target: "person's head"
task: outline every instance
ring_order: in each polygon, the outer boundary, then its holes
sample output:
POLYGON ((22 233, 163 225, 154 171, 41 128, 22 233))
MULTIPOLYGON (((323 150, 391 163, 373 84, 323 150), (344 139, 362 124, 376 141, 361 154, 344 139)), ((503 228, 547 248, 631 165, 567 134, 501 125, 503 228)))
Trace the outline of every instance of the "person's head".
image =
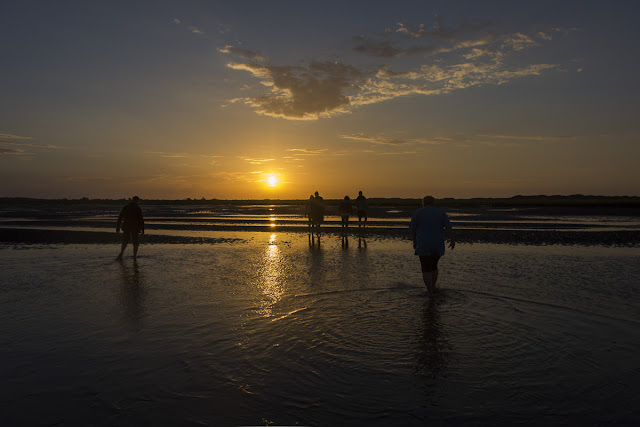
POLYGON ((422 202, 423 206, 430 206, 434 204, 435 202, 435 198, 432 196, 428 196, 430 195, 423 197, 422 202))
POLYGON ((310 195, 310 199, 314 199, 314 195, 310 195))
POLYGON ((363 192, 361 191, 359 191, 359 196, 362 196, 363 194, 363 192))
POLYGON ((319 196, 319 192, 317 191, 314 193, 317 198, 319 196))
POLYGON ((349 196, 347 194, 344 198, 344 200, 350 200, 349 196))
POLYGON ((138 196, 133 196, 132 198, 132 202, 138 204, 140 199, 139 198, 138 196))

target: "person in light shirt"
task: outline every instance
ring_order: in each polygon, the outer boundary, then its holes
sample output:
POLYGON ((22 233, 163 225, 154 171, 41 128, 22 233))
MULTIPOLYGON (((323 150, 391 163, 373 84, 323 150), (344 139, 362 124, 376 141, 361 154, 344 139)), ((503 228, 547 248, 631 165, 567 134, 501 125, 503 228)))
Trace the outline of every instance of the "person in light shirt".
POLYGON ((423 207, 415 212, 411 220, 410 227, 413 242, 414 254, 419 256, 424 283, 427 289, 428 294, 431 295, 438 291, 436 284, 438 277, 438 261, 445 253, 445 233, 449 240, 449 247, 453 250, 455 247, 455 239, 450 221, 445 211, 434 206, 435 202, 435 198, 431 196, 425 196, 422 201, 423 207))

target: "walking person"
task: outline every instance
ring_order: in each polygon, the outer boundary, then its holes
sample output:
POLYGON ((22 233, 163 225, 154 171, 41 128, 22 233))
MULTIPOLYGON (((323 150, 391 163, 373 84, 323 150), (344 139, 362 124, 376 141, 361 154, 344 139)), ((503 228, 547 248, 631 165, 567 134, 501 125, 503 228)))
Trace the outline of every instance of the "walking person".
POLYGON ((122 225, 123 239, 120 253, 117 258, 118 260, 122 259, 124 251, 130 241, 133 243, 133 253, 134 259, 137 258, 138 247, 139 245, 138 234, 144 234, 144 221, 141 208, 139 206, 139 196, 134 196, 130 202, 122 208, 117 221, 116 233, 119 233, 122 225))
POLYGON ((358 225, 360 229, 361 225, 361 222, 364 217, 364 227, 366 227, 367 219, 367 215, 368 205, 367 198, 364 196, 362 191, 359 191, 359 194, 355 201, 358 217, 358 225))
POLYGON ((445 252, 445 237, 449 238, 449 247, 453 250, 455 247, 455 239, 450 221, 445 211, 434 206, 435 202, 435 198, 431 196, 425 196, 422 201, 423 207, 415 212, 411 220, 410 227, 412 235, 414 254, 419 256, 424 283, 427 289, 428 294, 431 295, 439 290, 436 285, 438 277, 438 262, 445 252))
POLYGON ((343 200, 340 202, 338 211, 341 218, 341 227, 348 228, 349 219, 351 215, 353 210, 351 201, 349 196, 345 196, 343 200))

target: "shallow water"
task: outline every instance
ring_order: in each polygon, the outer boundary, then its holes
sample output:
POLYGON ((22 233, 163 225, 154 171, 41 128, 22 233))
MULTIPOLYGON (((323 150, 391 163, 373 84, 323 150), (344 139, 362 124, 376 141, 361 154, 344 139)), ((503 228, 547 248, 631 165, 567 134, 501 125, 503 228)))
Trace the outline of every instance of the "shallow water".
POLYGON ((444 291, 432 301, 425 296, 417 261, 407 240, 324 235, 318 240, 302 233, 224 232, 220 236, 244 239, 239 243, 208 245, 142 245, 139 260, 112 261, 119 248, 108 245, 7 245, 0 248, 0 341, 3 351, 0 384, 3 406, 1 424, 77 424, 126 425, 152 424, 265 425, 422 425, 426 422, 486 424, 584 424, 637 423, 640 419, 635 400, 640 390, 640 369, 636 360, 640 345, 639 248, 461 245, 441 259, 439 283, 444 291))

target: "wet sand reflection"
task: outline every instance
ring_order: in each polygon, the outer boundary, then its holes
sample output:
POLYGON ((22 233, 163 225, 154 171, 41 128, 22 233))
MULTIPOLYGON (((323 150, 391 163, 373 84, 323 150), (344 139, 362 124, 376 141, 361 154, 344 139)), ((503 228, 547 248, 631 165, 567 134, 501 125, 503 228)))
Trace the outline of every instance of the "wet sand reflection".
POLYGON ((145 314, 145 302, 147 291, 143 274, 137 261, 134 261, 132 265, 127 262, 120 260, 121 274, 121 282, 119 299, 124 309, 125 317, 130 321, 132 325, 138 328, 142 327, 142 320, 145 314))
POLYGON ((448 340, 448 335, 443 329, 440 317, 440 306, 444 303, 446 298, 445 291, 442 291, 436 298, 428 298, 423 305, 422 320, 422 335, 418 345, 417 353, 418 371, 428 374, 434 378, 447 375, 442 374, 451 362, 452 348, 448 340))

